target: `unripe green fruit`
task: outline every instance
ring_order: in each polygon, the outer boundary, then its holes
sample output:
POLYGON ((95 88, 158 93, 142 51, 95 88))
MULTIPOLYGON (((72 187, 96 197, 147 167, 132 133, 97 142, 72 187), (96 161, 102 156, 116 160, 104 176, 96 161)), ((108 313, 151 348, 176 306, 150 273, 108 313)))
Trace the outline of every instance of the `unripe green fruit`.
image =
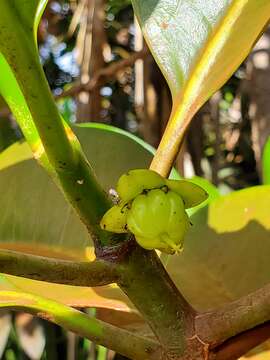
POLYGON ((189 221, 184 209, 184 205, 180 196, 171 191, 166 192, 160 189, 155 189, 136 197, 132 203, 131 208, 127 214, 127 225, 129 230, 134 234, 137 241, 141 246, 147 249, 157 249, 170 254, 180 251, 183 245, 184 236, 189 226, 189 221))
POLYGON ((106 212, 102 219, 100 223, 101 228, 104 230, 117 233, 126 233, 127 231, 127 214, 129 209, 127 204, 123 203, 114 206, 106 212))
POLYGON ((190 226, 189 219, 184 209, 196 206, 206 200, 208 195, 201 187, 185 180, 169 180, 162 177, 157 173, 151 170, 143 169, 132 170, 120 177, 117 186, 117 191, 121 201, 104 214, 100 224, 101 229, 117 233, 123 233, 130 232, 134 234, 137 242, 145 249, 156 249, 171 254, 178 252, 182 249, 184 237, 186 232, 190 226))
POLYGON ((157 173, 153 171, 145 169, 140 169, 136 170, 131 170, 127 173, 121 176, 118 182, 116 190, 118 194, 122 201, 126 201, 127 202, 133 199, 147 189, 148 190, 156 188, 160 188, 166 184, 164 179, 157 173))

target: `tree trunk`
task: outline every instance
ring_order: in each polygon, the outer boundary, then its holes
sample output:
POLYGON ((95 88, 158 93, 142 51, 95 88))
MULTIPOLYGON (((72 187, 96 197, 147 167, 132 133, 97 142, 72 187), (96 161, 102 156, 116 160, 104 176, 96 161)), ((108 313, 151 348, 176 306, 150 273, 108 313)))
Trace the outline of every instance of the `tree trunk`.
MULTIPOLYGON (((78 45, 81 55, 79 60, 81 71, 80 77, 81 83, 86 84, 98 71, 104 67, 105 63, 103 53, 104 47, 106 43, 106 35, 104 27, 104 22, 105 14, 104 10, 105 0, 86 0, 84 11, 84 14, 81 25, 82 29, 81 36, 78 36, 78 45)), ((84 91, 79 94, 77 98, 77 122, 100 121, 101 113, 101 103, 100 86, 96 86, 91 93, 84 91)))
POLYGON ((249 57, 247 64, 247 91, 251 100, 250 109, 250 116, 252 123, 252 140, 259 174, 261 177, 262 171, 262 164, 261 162, 263 150, 266 141, 270 134, 270 103, 269 99, 270 87, 270 29, 268 29, 258 42, 254 50, 249 57))

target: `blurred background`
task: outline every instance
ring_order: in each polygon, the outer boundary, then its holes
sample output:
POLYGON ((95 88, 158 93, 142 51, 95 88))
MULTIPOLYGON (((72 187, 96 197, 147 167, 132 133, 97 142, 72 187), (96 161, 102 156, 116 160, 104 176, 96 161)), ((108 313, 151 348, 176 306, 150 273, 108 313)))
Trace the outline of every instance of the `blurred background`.
MULTIPOLYGON (((171 109, 171 96, 167 85, 153 58, 148 50, 134 16, 129 0, 50 0, 40 24, 38 35, 40 55, 44 70, 60 111, 65 119, 70 123, 95 122, 109 124, 126 130, 138 136, 153 146, 157 147, 169 117, 171 109)), ((206 178, 219 187, 220 191, 224 193, 262 183, 262 161, 270 131, 270 30, 267 29, 248 58, 223 87, 201 109, 193 122, 176 165, 181 174, 187 177, 198 175, 206 178)), ((65 332, 60 328, 25 314, 0 313, 0 357, 7 360, 20 359, 88 359, 125 359, 103 348, 65 332)), ((0 152, 23 136, 4 101, 0 97, 0 152)))

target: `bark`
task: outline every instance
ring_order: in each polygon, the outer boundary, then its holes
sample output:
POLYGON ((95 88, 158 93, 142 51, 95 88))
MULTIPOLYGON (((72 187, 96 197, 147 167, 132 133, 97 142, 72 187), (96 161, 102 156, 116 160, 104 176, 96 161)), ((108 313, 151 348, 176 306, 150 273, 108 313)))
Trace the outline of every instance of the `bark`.
POLYGON ((6 250, 0 250, 0 267, 1 273, 24 277, 36 280, 68 285, 85 286, 100 286, 109 284, 116 281, 118 277, 115 267, 111 264, 100 260, 96 260, 92 262, 77 262, 55 259, 32 255, 6 250))
MULTIPOLYGON (((85 31, 82 30, 80 40, 78 44, 81 48, 81 72, 80 77, 82 85, 88 83, 97 72, 104 68, 105 63, 103 53, 104 47, 106 43, 106 35, 104 27, 104 21, 105 15, 104 10, 105 0, 87 0, 85 5, 84 14, 84 21, 87 23, 80 26, 85 27, 85 31)), ((91 92, 83 91, 77 96, 77 122, 100 121, 101 105, 101 96, 100 94, 101 86, 97 85, 91 92)))
MULTIPOLYGON (((169 88, 162 74, 152 56, 148 55, 143 62, 140 58, 135 64, 135 108, 139 121, 139 125, 140 131, 145 141, 155 147, 157 147, 167 124, 171 111, 172 102, 169 88)), ((138 52, 146 51, 146 45, 143 40, 142 34, 139 26, 135 20, 135 50, 138 52)))
POLYGON ((250 116, 252 120, 252 139, 257 165, 257 170, 261 176, 262 170, 262 164, 261 162, 263 150, 265 143, 270 134, 270 103, 269 99, 270 87, 270 28, 263 35, 255 47, 254 50, 249 57, 247 63, 247 80, 246 89, 251 100, 250 111, 250 116))

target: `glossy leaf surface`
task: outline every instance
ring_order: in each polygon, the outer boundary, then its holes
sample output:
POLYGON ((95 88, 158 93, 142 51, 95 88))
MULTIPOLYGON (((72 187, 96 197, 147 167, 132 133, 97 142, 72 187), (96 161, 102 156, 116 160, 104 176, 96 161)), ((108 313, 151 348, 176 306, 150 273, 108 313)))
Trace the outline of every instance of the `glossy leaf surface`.
MULTIPOLYGON (((6 190, 1 192, 0 201, 1 214, 0 219, 0 231, 1 247, 29 253, 33 253, 51 257, 71 259, 83 259, 94 260, 94 253, 92 244, 85 229, 49 176, 43 171, 33 158, 29 146, 24 142, 14 144, 0 154, 0 188, 6 190)), ((141 140, 117 128, 93 123, 81 126, 75 126, 74 129, 99 179, 106 190, 114 186, 121 175, 131 169, 142 168, 147 168, 152 160, 154 150, 141 140)), ((27 291, 44 296, 49 296, 55 300, 75 306, 94 306, 106 308, 114 308, 126 311, 130 305, 127 298, 115 286, 95 288, 81 288, 62 285, 46 284, 36 281, 1 274, 0 283, 0 289, 5 290, 27 291)), ((174 170, 172 178, 180 178, 174 170)), ((213 194, 217 191, 213 186, 213 194)))
MULTIPOLYGON (((2 245, 27 252, 30 248, 38 253, 40 252, 48 256, 55 256, 76 257, 85 257, 85 252, 91 244, 86 229, 51 179, 32 157, 31 150, 26 143, 16 143, 6 150, 0 156, 0 188, 6 190, 1 193, 0 202, 1 210, 0 227, 0 237, 2 245)), ((112 127, 92 124, 88 126, 75 126, 74 129, 83 146, 84 150, 94 169, 103 187, 107 190, 115 186, 119 176, 132 168, 148 167, 153 155, 149 151, 151 149, 131 135, 112 127)))
POLYGON ((193 81, 193 85, 201 79, 198 75, 202 72, 205 81, 197 96, 204 97, 218 88, 235 69, 248 53, 254 42, 268 20, 270 5, 268 0, 211 0, 205 1, 197 0, 193 1, 187 0, 151 0, 147 1, 139 0, 133 0, 134 8, 144 32, 147 41, 150 46, 157 61, 165 75, 170 86, 173 96, 177 97, 187 83, 193 81))
POLYGON ((232 74, 248 54, 253 44, 270 18, 270 2, 266 0, 210 0, 206 1, 198 0, 191 1, 187 0, 132 0, 135 11, 144 33, 145 38, 168 82, 173 96, 173 112, 168 126, 160 146, 160 155, 152 168, 165 175, 172 164, 178 151, 186 128, 194 115, 199 108, 232 74), (160 161, 169 163, 165 167, 160 161))
MULTIPOLYGON (((209 207, 201 209, 192 217, 193 226, 186 237, 183 254, 164 259, 165 264, 179 287, 195 307, 202 309, 213 307, 254 290, 269 281, 269 270, 270 230, 268 214, 270 199, 270 186, 262 186, 248 189, 223 197, 218 197, 210 203, 209 207), (198 292, 203 295, 198 297, 198 292)), ((49 294, 55 299, 77 306, 84 306, 88 305, 127 310, 130 305, 126 297, 115 286, 90 289, 50 284, 45 287, 43 283, 35 281, 2 275, 1 282, 1 289, 27 291, 45 296, 49 294)), ((69 234, 72 230, 73 224, 62 239, 62 243, 58 246, 46 243, 44 247, 35 245, 35 249, 47 255, 74 258, 93 257, 93 251, 88 239, 82 235, 82 241, 78 235, 82 230, 78 229, 75 246, 69 234), (77 244, 87 246, 85 253, 78 251, 77 244)), ((14 243, 14 248, 27 251, 27 246, 33 250, 32 244, 27 245, 23 243, 14 243)), ((52 228, 52 235, 55 242, 58 238, 59 231, 55 224, 52 228)), ((39 193, 37 199, 48 197, 50 187, 46 184, 46 194, 39 193)), ((107 170, 103 181, 108 183, 108 167, 100 171, 99 175, 102 180, 102 171, 107 170)), ((20 220, 20 214, 17 212, 13 215, 16 221, 20 220)), ((0 181, 3 171, 13 170, 13 165, 0 172, 0 181)), ((127 148, 126 140, 122 139, 126 152, 127 148)), ((109 134, 107 134, 106 145, 109 145, 109 134)), ((28 160, 16 165, 26 164, 32 160, 28 160)), ((119 174, 115 174, 114 182, 118 180, 119 174)), ((47 231, 49 227, 47 222, 43 229, 47 231)), ((97 131, 92 139, 98 139, 97 131)), ((6 243, 5 247, 12 248, 11 244, 6 243)), ((32 197, 29 190, 28 195, 28 201, 32 197)), ((53 202, 57 204, 55 192, 53 202)), ((128 170, 121 168, 120 173, 128 170)), ((132 164, 126 163, 127 168, 132 164)), ((136 153, 139 149, 135 145, 136 153)), ((147 160, 151 161, 151 154, 147 160)), ((142 163, 135 165, 141 167, 142 163)), ((100 140, 103 147, 104 141, 100 140)), ((41 220, 36 219, 37 224, 41 220)), ((34 205, 37 213, 38 208, 34 205)))
POLYGON ((186 237, 184 249, 182 254, 167 258, 164 262, 176 283, 190 302, 198 309, 209 309, 246 294, 261 287, 270 281, 270 267, 269 263, 270 241, 270 219, 269 214, 270 192, 270 186, 257 186, 220 197, 213 201, 206 207, 198 211, 191 219, 193 225, 186 237))

